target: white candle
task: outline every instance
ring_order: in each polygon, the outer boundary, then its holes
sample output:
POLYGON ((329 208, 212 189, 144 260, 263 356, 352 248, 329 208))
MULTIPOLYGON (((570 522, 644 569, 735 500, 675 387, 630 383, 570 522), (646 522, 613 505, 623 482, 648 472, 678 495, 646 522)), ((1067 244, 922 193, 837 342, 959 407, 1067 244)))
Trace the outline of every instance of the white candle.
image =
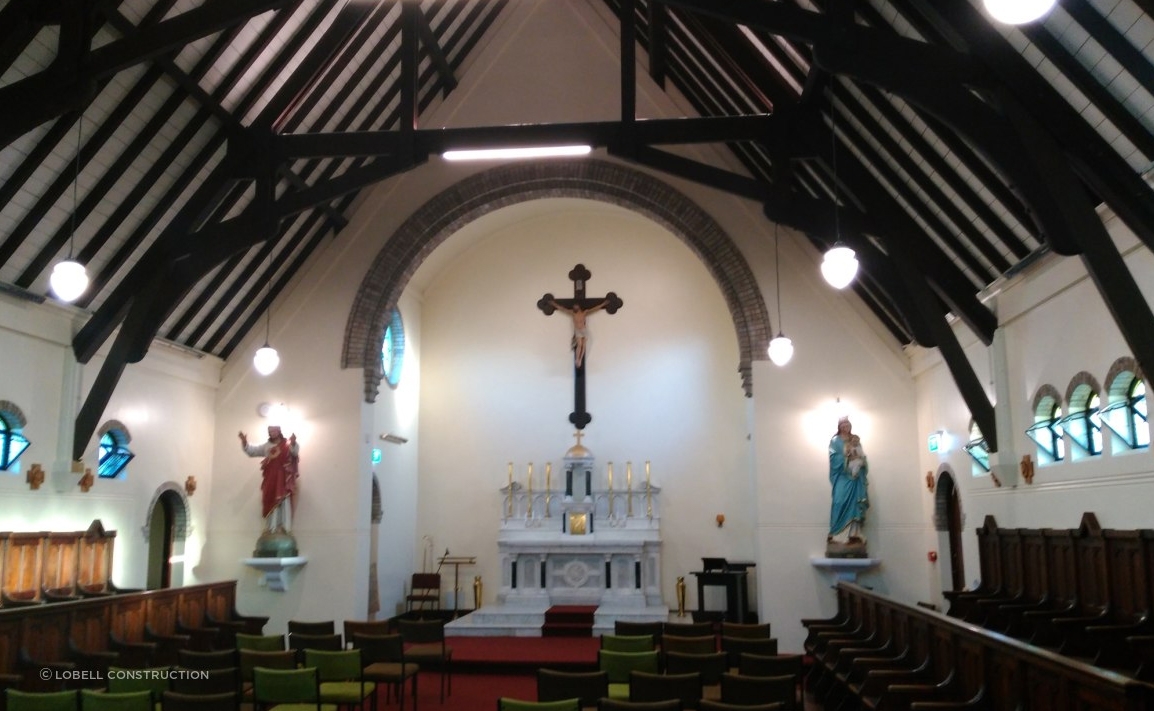
POLYGON ((547 462, 545 471, 546 473, 546 490, 549 491, 551 490, 551 462, 547 462))
POLYGON ((631 491, 631 462, 627 460, 626 471, 627 491, 631 491))
POLYGON ((530 462, 528 465, 528 473, 527 477, 528 481, 527 483, 528 491, 531 495, 532 491, 533 479, 533 464, 530 462))
POLYGON ((613 485, 613 467, 612 462, 608 462, 608 472, 607 476, 608 480, 608 490, 612 493, 613 485))

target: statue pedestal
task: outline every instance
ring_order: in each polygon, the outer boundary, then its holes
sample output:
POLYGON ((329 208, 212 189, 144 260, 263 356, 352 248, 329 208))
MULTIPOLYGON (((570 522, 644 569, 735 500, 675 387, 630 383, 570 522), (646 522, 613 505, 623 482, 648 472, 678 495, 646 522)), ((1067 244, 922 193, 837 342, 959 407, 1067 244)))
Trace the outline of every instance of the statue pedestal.
POLYGON ((834 558, 814 556, 810 558, 812 564, 815 568, 824 569, 832 573, 834 586, 841 581, 856 583, 858 574, 867 571, 880 565, 882 559, 870 558, 834 558))
POLYGON ((243 563, 260 571, 262 575, 259 584, 273 591, 282 592, 286 590, 288 585, 288 578, 287 573, 291 570, 307 564, 307 557, 301 556, 275 558, 267 557, 258 557, 243 559, 243 563))

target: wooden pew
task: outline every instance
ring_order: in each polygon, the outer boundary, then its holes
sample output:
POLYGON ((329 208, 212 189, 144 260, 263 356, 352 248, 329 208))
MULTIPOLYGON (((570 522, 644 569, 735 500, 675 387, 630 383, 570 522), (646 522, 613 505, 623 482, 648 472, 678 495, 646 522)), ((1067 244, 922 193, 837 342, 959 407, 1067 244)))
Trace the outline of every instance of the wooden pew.
POLYGON ((851 583, 839 584, 839 616, 852 629, 854 611, 874 610, 874 614, 884 617, 888 611, 896 630, 901 630, 913 652, 907 655, 905 666, 872 665, 866 657, 855 660, 851 667, 866 668, 861 684, 848 683, 816 699, 828 708, 836 708, 836 693, 847 694, 864 709, 923 711, 952 709, 1090 711, 1154 711, 1154 686, 1046 650, 921 607, 896 601, 851 583))
POLYGON ((976 600, 998 596, 1008 597, 1003 591, 1001 553, 998 537, 999 530, 993 515, 987 515, 981 528, 976 530, 979 555, 980 578, 978 588, 971 591, 946 591, 942 593, 950 604, 946 614, 950 616, 964 619, 969 615, 976 600))

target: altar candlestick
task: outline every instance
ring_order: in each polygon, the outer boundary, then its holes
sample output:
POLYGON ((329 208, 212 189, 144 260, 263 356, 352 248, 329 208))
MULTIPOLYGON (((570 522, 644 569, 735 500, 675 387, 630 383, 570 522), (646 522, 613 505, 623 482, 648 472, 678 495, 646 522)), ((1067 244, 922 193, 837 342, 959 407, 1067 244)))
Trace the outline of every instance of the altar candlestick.
POLYGON ((631 472, 631 461, 627 461, 626 468, 627 499, 627 517, 632 517, 633 513, 632 508, 632 494, 631 481, 632 477, 631 472))
POLYGON ((531 462, 528 464, 527 489, 528 500, 527 511, 528 518, 532 518, 533 508, 533 498, 532 494, 533 482, 533 465, 531 462))

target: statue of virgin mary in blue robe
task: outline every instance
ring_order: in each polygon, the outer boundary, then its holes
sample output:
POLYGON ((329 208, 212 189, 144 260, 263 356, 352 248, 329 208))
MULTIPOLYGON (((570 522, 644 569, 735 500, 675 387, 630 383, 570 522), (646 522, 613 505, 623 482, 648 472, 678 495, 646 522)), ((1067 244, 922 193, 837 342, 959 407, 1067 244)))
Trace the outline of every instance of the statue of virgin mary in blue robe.
POLYGON ((852 426, 848 418, 842 417, 838 423, 838 432, 831 438, 829 446, 829 476, 832 489, 829 541, 847 542, 853 544, 864 544, 864 537, 860 534, 869 505, 867 487, 868 464, 858 436, 852 434, 852 426))

